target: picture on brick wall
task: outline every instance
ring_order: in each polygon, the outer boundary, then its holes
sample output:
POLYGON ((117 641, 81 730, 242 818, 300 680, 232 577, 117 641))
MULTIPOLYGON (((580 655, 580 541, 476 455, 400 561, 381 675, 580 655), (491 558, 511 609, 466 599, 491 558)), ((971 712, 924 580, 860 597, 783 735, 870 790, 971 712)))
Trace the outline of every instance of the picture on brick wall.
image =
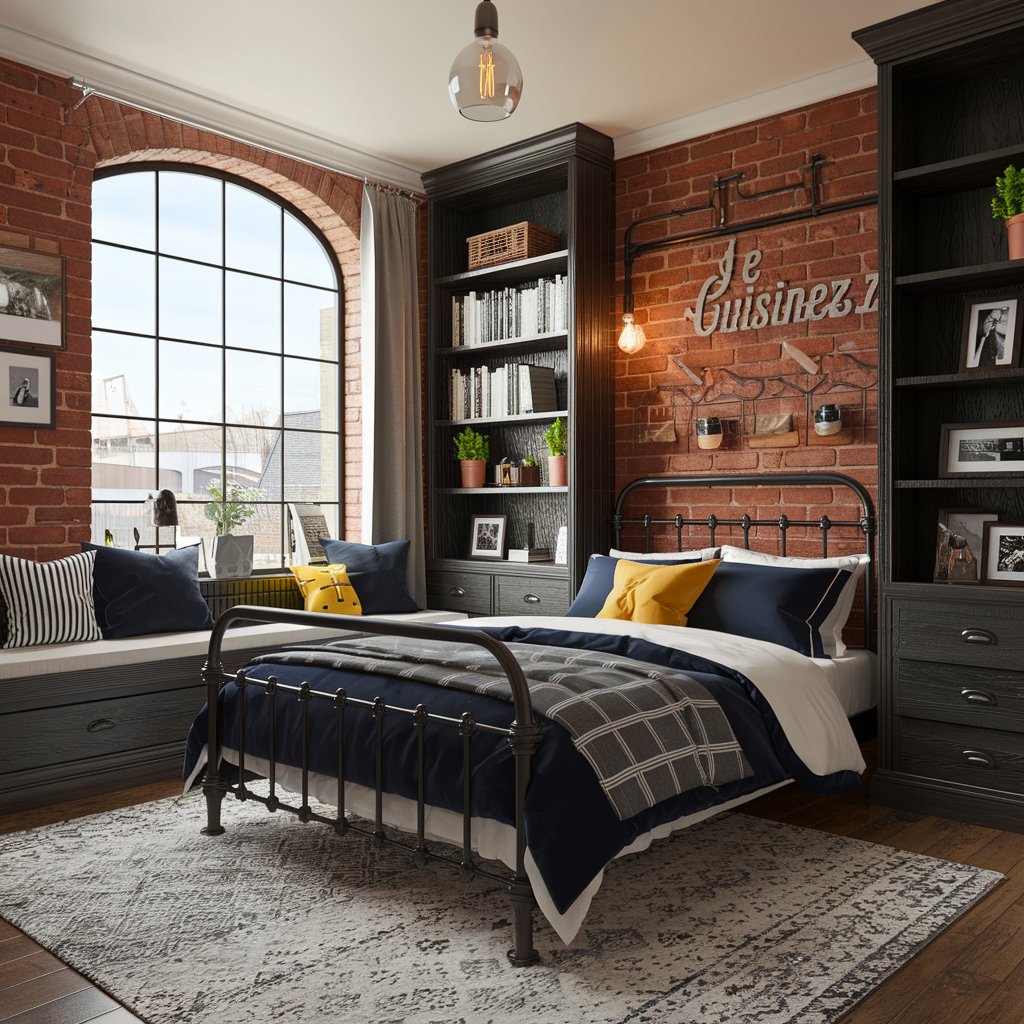
POLYGON ((65 343, 64 322, 64 276, 63 257, 0 246, 0 342, 16 345, 39 346, 54 349, 62 349, 65 343))
POLYGON ((0 409, 0 426, 15 426, 53 428, 55 420, 54 355, 34 355, 18 351, 2 350, 0 354, 0 379, 3 383, 3 400, 0 409))
POLYGON ((1020 328, 1017 299, 1004 296, 981 300, 966 300, 964 333, 961 351, 961 371, 986 370, 1017 366, 1019 362, 1020 328))

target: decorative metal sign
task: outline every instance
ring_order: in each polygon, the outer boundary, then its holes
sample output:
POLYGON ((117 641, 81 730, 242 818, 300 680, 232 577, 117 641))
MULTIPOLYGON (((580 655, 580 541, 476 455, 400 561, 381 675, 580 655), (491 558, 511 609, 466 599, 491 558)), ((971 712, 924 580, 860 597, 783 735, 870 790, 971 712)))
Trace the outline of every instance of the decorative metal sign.
POLYGON ((732 237, 719 264, 719 273, 708 277, 701 288, 694 308, 688 308, 683 315, 693 322, 695 333, 700 336, 760 329, 828 318, 837 319, 876 311, 878 307, 877 291, 878 273, 865 273, 863 297, 858 302, 851 292, 853 278, 789 287, 787 281, 776 281, 774 288, 756 290, 763 254, 760 249, 751 250, 743 259, 741 273, 745 295, 721 300, 732 284, 736 260, 736 238, 732 237))

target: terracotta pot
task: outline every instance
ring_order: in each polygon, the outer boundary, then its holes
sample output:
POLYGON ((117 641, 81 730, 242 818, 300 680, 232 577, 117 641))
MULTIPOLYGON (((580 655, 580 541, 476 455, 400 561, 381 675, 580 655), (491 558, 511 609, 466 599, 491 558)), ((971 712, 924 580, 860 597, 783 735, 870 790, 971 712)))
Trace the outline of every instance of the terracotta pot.
POLYGON ((1008 239, 1008 252, 1010 260, 1024 259, 1024 213, 1015 216, 1005 221, 1008 239))
POLYGON ((567 456, 548 456, 548 464, 549 482, 550 486, 565 486, 567 483, 567 456))
POLYGON ((465 488, 481 488, 485 486, 486 476, 486 460, 461 460, 460 464, 461 474, 461 486, 465 488))

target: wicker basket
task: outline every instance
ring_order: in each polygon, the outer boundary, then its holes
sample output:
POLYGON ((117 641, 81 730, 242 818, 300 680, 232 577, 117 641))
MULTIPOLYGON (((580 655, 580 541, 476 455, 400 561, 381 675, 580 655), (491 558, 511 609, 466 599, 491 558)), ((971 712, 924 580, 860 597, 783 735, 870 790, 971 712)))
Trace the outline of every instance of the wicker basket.
POLYGON ((527 222, 523 222, 467 238, 468 256, 468 269, 475 269, 546 254, 557 250, 561 243, 560 234, 527 222))

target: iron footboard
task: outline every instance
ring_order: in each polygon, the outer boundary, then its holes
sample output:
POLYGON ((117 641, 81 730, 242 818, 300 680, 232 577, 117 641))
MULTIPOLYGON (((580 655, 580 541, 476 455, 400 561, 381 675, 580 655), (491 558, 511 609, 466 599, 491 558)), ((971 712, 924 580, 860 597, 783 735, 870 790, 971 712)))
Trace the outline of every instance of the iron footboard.
POLYGON ((208 719, 208 760, 203 787, 207 811, 206 836, 222 835, 221 806, 226 794, 263 803, 271 812, 281 810, 295 815, 303 822, 317 821, 333 828, 338 835, 353 833, 409 852, 418 865, 434 859, 506 884, 513 910, 513 946, 507 954, 512 965, 523 968, 540 960, 532 938, 534 897, 525 869, 525 798, 543 728, 534 718, 528 686, 520 666, 506 646, 482 632, 467 629, 368 619, 346 619, 319 613, 238 605, 219 616, 212 633, 202 674, 207 687, 208 719), (221 651, 226 629, 239 621, 308 625, 359 633, 467 643, 482 647, 494 656, 508 679, 513 694, 514 720, 508 728, 479 723, 468 712, 457 718, 430 713, 423 704, 407 708, 350 696, 342 688, 332 693, 312 689, 307 682, 297 686, 281 684, 274 675, 265 680, 248 677, 242 669, 235 676, 224 673, 221 651), (472 736, 481 732, 507 736, 515 759, 515 868, 511 876, 497 874, 476 863, 472 854, 471 803, 472 736), (425 732, 428 722, 456 730, 462 738, 463 780, 463 836, 460 858, 431 851, 425 842, 425 732), (386 715, 403 715, 417 734, 417 830, 412 844, 386 832, 383 819, 383 722, 386 715), (372 828, 363 827, 345 817, 346 756, 345 721, 353 713, 363 713, 374 732, 375 813, 372 828), (315 812, 309 804, 310 703, 316 700, 330 703, 338 717, 337 782, 337 814, 331 817, 315 812), (277 796, 276 694, 286 692, 302 703, 301 805, 288 804, 277 796), (249 790, 245 784, 246 694, 253 687, 263 690, 268 698, 267 728, 269 794, 266 798, 249 790), (219 767, 224 745, 220 732, 219 692, 223 684, 234 681, 239 691, 238 782, 230 785, 219 767))

